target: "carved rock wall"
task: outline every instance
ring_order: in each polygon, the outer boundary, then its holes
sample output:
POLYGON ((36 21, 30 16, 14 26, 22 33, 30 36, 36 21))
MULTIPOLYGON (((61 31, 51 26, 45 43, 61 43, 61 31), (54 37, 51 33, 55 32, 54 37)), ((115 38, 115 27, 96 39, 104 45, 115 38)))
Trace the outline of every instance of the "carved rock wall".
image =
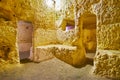
POLYGON ((120 19, 119 15, 120 17, 119 10, 120 12, 119 0, 110 0, 112 1, 106 0, 100 0, 100 2, 99 3, 94 5, 94 9, 95 13, 98 15, 98 25, 103 25, 110 24, 119 23, 120 19))
POLYGON ((100 2, 99 3, 94 5, 94 9, 96 14, 97 14, 97 46, 98 52, 96 54, 94 64, 94 73, 98 75, 103 76, 115 78, 120 78, 119 73, 120 73, 119 70, 119 64, 120 48, 120 28, 119 23, 120 19, 119 15, 120 17, 120 7, 119 9, 120 1, 118 0, 110 0, 112 1, 106 0, 100 0, 100 2), (113 50, 115 51, 112 51, 113 50))
POLYGON ((39 29, 36 30, 34 34, 35 38, 34 39, 34 45, 35 47, 40 46, 52 44, 56 44, 59 43, 56 35, 56 30, 47 30, 39 28, 39 29))
POLYGON ((57 37, 60 44, 67 45, 72 45, 72 42, 75 37, 73 36, 75 36, 75 32, 74 29, 73 29, 66 31, 66 27, 68 24, 72 24, 72 26, 76 25, 74 23, 74 1, 72 0, 61 0, 61 9, 57 11, 56 12, 56 21, 57 33, 57 37))
MULTIPOLYGON (((34 0, 36 1, 30 0, 1 0, 0 3, 0 19, 1 17, 0 22, 2 20, 14 22, 15 20, 16 22, 21 20, 23 21, 27 21, 32 22, 34 29, 33 37, 34 39, 33 41, 34 47, 37 46, 44 45, 42 44, 46 45, 42 42, 46 42, 47 41, 50 45, 52 40, 53 43, 57 42, 56 41, 54 35, 55 37, 55 24, 54 26, 55 20, 55 15, 53 6, 51 9, 46 3, 46 0, 34 0), (38 34, 38 30, 37 29, 41 30, 39 31, 43 31, 43 33, 45 33, 46 36, 46 38, 44 38, 45 36, 40 34, 38 34), (39 37, 42 39, 37 39, 35 38, 39 37), (46 29, 50 29, 52 31, 50 31, 46 29), (44 31, 48 31, 46 32, 44 31)), ((16 34, 15 36, 11 36, 11 38, 16 38, 16 34)), ((14 42, 15 45, 16 43, 15 41, 11 41, 14 42)), ((17 55, 17 52, 14 53, 17 55)), ((12 34, 11 31, 10 33, 12 34)), ((42 32, 39 32, 41 33, 42 33, 42 32)), ((9 27, 9 24, 8 25, 9 27)), ((17 24, 16 25, 17 27, 17 24)))
POLYGON ((75 36, 75 31, 74 30, 64 31, 60 29, 58 29, 57 32, 57 38, 59 42, 60 43, 66 45, 72 45, 72 41, 74 40, 75 36))
POLYGON ((16 40, 17 42, 16 38, 17 34, 16 28, 16 24, 15 26, 16 22, 6 21, 2 21, 0 24, 0 66, 1 64, 14 63, 19 63, 19 55, 17 51, 16 40))
POLYGON ((53 5, 53 7, 49 7, 46 2, 46 0, 42 0, 40 1, 38 0, 38 2, 36 1, 32 3, 36 5, 36 6, 33 5, 34 10, 36 10, 34 16, 33 27, 34 25, 34 35, 33 33, 34 37, 33 41, 34 43, 34 47, 45 45, 52 44, 56 44, 58 42, 56 36, 55 20, 55 9, 53 5), (36 7, 37 5, 37 9, 36 7))
POLYGON ((120 50, 120 23, 117 23, 115 24, 101 25, 102 26, 98 28, 97 31, 98 46, 98 49, 109 50, 120 50))
MULTIPOLYGON (((46 0, 34 0, 36 1, 30 0, 1 0, 0 3, 0 22, 1 20, 0 27, 0 36, 1 36, 0 40, 0 44, 6 46, 0 46, 0 52, 1 62, 2 62, 6 61, 10 63, 14 63, 19 62, 18 57, 16 43, 16 29, 15 25, 13 25, 15 21, 21 20, 28 21, 32 22, 34 27, 34 47, 36 47, 51 44, 56 44, 60 43, 68 45, 76 46, 78 48, 73 56, 76 59, 72 62, 76 65, 80 65, 78 64, 84 62, 85 58, 85 51, 83 43, 83 25, 81 16, 84 14, 90 13, 94 13, 96 15, 97 19, 97 50, 103 50, 96 54, 94 64, 94 73, 97 75, 105 76, 110 77, 120 77, 119 66, 119 62, 120 42, 120 1, 118 0, 70 0, 71 3, 71 1, 75 3, 75 4, 69 6, 69 0, 67 6, 63 6, 63 12, 60 11, 60 15, 56 17, 63 16, 65 17, 63 18, 73 19, 74 14, 75 14, 75 27, 74 31, 64 32, 65 31, 60 31, 56 32, 55 21, 56 20, 54 8, 50 8, 50 7, 46 5, 46 0), (71 14, 69 13, 72 12, 74 11, 76 12, 71 14), (108 67, 106 72, 106 66, 110 66, 108 67), (99 66, 103 66, 106 65, 105 67, 101 67, 99 66), (110 50, 115 50, 115 52, 114 52, 110 50), (109 62, 111 62, 111 65, 109 65, 109 62), (2 23, 2 20, 6 20, 4 21, 2 23), (60 35, 58 37, 58 34, 62 34, 60 35), (105 50, 109 50, 105 52, 104 53, 105 50), (79 56, 82 55, 82 58, 79 56), (103 58, 107 56, 107 58, 103 58), (112 70, 111 72, 111 68, 112 66, 112 70), (64 37, 63 39, 61 38, 64 37)), ((60 57, 62 54, 58 56, 59 58, 63 59, 65 58, 60 57)), ((69 61, 69 58, 66 60, 69 61)), ((62 2, 64 3, 65 0, 62 2)), ((65 52, 60 52, 63 53, 65 52)))
POLYGON ((97 50, 94 62, 94 73, 97 75, 109 77, 114 78, 120 78, 119 73, 119 67, 120 45, 120 26, 119 28, 120 16, 119 18, 120 14, 120 1, 118 0, 99 0, 95 1, 91 0, 75 0, 77 4, 76 5, 75 11, 76 19, 76 33, 77 31, 79 34, 80 30, 82 33, 81 18, 82 20, 81 16, 84 14, 87 14, 89 12, 94 13, 96 15, 97 19, 97 50), (115 51, 112 51, 113 50, 115 51))
POLYGON ((96 53, 95 60, 94 58, 95 62, 94 60, 93 74, 94 73, 97 75, 101 75, 99 76, 106 77, 115 78, 119 80, 120 76, 120 70, 119 72, 120 68, 120 51, 114 50, 98 50, 96 53))

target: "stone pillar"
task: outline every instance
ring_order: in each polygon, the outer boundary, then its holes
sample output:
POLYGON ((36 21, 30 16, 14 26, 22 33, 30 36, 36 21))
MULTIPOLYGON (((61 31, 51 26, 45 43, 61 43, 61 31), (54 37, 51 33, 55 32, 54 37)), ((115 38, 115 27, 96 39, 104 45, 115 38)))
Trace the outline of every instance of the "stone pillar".
POLYGON ((96 55, 94 61, 94 68, 93 72, 97 75, 103 76, 105 77, 116 78, 120 78, 120 9, 119 4, 120 6, 120 1, 118 0, 101 0, 100 3, 99 3, 95 6, 93 7, 97 10, 95 10, 97 13, 97 50, 96 55))
POLYGON ((76 53, 73 55, 74 60, 73 58, 73 65, 77 67, 78 65, 79 67, 84 65, 86 60, 85 54, 85 52, 86 54, 85 49, 83 45, 82 36, 83 35, 82 32, 83 30, 82 25, 82 21, 80 17, 80 15, 76 15, 80 13, 79 11, 79 7, 81 7, 77 4, 78 2, 79 1, 75 0, 75 38, 72 43, 72 45, 77 47, 76 53))

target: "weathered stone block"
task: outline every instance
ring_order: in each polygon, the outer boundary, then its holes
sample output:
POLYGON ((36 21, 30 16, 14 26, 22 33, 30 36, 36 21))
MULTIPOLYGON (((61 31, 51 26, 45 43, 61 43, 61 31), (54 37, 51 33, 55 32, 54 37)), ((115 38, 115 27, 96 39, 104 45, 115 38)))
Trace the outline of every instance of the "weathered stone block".
POLYGON ((53 53, 53 49, 54 49, 52 46, 49 45, 45 46, 39 46, 35 48, 35 52, 34 53, 31 57, 32 59, 32 56, 35 62, 39 62, 44 61, 50 59, 54 57, 52 53, 53 53))
POLYGON ((85 53, 82 52, 82 54, 80 50, 77 50, 77 48, 73 46, 61 45, 47 45, 45 46, 40 46, 35 48, 35 52, 31 57, 33 56, 33 60, 36 62, 40 62, 45 60, 53 58, 54 56, 63 61, 67 63, 76 67, 78 67, 83 66, 83 65, 85 62, 86 57, 85 59, 85 53))
POLYGON ((120 51, 114 50, 98 50, 95 57, 94 61, 94 65, 93 72, 94 73, 97 75, 104 76, 105 77, 116 78, 120 78, 120 51))

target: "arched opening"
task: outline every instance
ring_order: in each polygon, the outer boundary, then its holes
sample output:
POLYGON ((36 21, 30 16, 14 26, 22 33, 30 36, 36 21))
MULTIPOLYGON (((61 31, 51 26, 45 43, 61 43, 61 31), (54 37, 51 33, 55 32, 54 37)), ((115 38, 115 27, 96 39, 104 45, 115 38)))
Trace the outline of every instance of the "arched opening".
POLYGON ((32 47, 32 43, 33 31, 33 26, 31 22, 23 21, 18 21, 17 28, 18 26, 17 30, 18 34, 17 39, 19 52, 20 60, 28 59, 30 55, 30 52, 32 51, 30 51, 32 47))
POLYGON ((91 58, 93 58, 95 54, 97 45, 96 34, 96 15, 91 13, 87 13, 82 16, 82 21, 83 35, 83 44, 85 48, 87 54, 85 55, 91 58))

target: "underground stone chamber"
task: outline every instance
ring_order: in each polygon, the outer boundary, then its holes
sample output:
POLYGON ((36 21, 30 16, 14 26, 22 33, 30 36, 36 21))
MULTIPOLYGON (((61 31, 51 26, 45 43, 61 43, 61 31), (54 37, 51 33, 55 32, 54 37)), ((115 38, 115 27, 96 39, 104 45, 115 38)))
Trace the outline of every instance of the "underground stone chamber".
POLYGON ((32 52, 30 49, 34 48, 33 58, 32 62, 39 62, 47 60, 52 58, 55 57, 60 60, 71 65, 75 66, 84 65, 81 63, 85 63, 86 58, 89 57, 93 59, 92 63, 94 62, 94 65, 92 64, 93 68, 93 73, 95 73, 95 75, 101 75, 99 76, 109 77, 120 78, 120 63, 119 65, 120 57, 120 17, 119 0, 110 1, 108 0, 61 0, 61 2, 57 2, 59 0, 49 0, 47 3, 47 0, 38 0, 34 1, 30 0, 20 0, 22 1, 17 0, 13 1, 9 0, 1 0, 0 3, 0 38, 0 58, 1 64, 7 63, 8 64, 15 63, 19 63, 19 60, 27 58, 30 56, 30 52, 32 52), (55 23, 56 19, 61 19, 58 25, 60 25, 56 27, 55 23), (55 10, 57 3, 58 3, 62 5, 57 5, 61 8, 57 10, 55 10), (33 35, 33 24, 34 26, 34 38, 33 35), (49 1, 51 1, 50 3, 52 7, 48 6, 49 4, 49 1), (57 12, 57 17, 56 15, 57 12), (29 21, 31 22, 26 22, 29 21))

